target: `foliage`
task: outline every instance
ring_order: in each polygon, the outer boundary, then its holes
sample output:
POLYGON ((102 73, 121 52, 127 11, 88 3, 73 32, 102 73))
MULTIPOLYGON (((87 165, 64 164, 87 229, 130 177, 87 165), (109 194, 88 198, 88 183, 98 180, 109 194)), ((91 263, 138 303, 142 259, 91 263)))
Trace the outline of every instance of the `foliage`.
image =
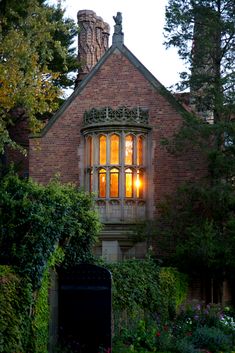
POLYGON ((162 321, 167 321, 170 317, 174 317, 175 313, 178 309, 181 304, 185 302, 187 295, 188 286, 187 277, 183 274, 177 271, 176 269, 168 267, 160 269, 159 276, 159 284, 160 290, 159 305, 161 309, 161 317, 162 321))
POLYGON ((68 77, 68 73, 77 69, 75 50, 70 47, 77 30, 73 21, 69 19, 64 19, 64 11, 59 7, 56 8, 48 5, 42 0, 28 0, 20 3, 16 0, 2 0, 0 4, 0 116, 0 153, 3 153, 5 144, 7 143, 16 148, 8 133, 9 126, 10 127, 23 119, 27 119, 30 131, 34 132, 42 127, 41 116, 46 113, 47 115, 53 112, 57 109, 59 101, 58 99, 62 93, 61 88, 71 86, 71 81, 68 77))
POLYGON ((113 276, 113 309, 120 311, 127 310, 129 315, 133 315, 138 308, 150 310, 152 312, 156 310, 158 305, 158 299, 160 294, 158 280, 159 268, 152 259, 138 260, 133 259, 107 265, 113 276), (126 281, 122 281, 124 277, 126 281))
POLYGON ((195 346, 195 347, 208 349, 209 351, 214 352, 220 350, 224 351, 228 351, 231 347, 229 338, 219 329, 215 327, 208 327, 204 326, 196 329, 192 336, 192 341, 195 346))
POLYGON ((28 281, 19 277, 10 267, 1 265, 0 268, 0 352, 4 353, 21 352, 26 352, 31 333, 30 316, 30 309, 32 306, 33 301, 32 294, 32 287, 28 281))
POLYGON ((165 323, 168 322, 169 318, 174 316, 177 310, 178 306, 184 302, 187 291, 187 284, 186 277, 180 274, 174 269, 167 269, 158 267, 153 259, 149 258, 144 260, 126 260, 119 263, 108 264, 108 266, 112 273, 113 281, 113 296, 114 333, 117 339, 116 343, 119 341, 120 335, 125 342, 131 342, 136 346, 136 342, 141 340, 145 342, 145 348, 155 344, 156 339, 155 336, 157 330, 155 320, 165 323), (154 322, 154 329, 152 323, 152 322, 154 322))
POLYGON ((203 306, 198 304, 192 306, 188 304, 186 307, 182 307, 180 311, 173 320, 171 320, 166 324, 161 321, 149 317, 139 320, 134 320, 133 326, 129 328, 125 327, 121 330, 119 336, 114 338, 113 353, 128 352, 141 353, 145 352, 186 353, 197 353, 201 352, 208 353, 231 353, 234 348, 235 329, 231 324, 228 332, 224 326, 222 317, 230 312, 227 307, 223 310, 220 306, 211 305, 203 306))
POLYGON ((48 290, 50 286, 50 272, 57 264, 57 266, 63 261, 64 255, 62 249, 58 247, 55 251, 51 256, 43 272, 43 274, 40 288, 35 294, 34 313, 32 323, 32 334, 33 334, 31 339, 33 348, 33 352, 38 353, 47 353, 48 349, 49 335, 49 325, 50 315, 48 297, 48 290))
MULTIPOLYGON (((206 272, 221 275, 226 271, 232 271, 234 267, 234 260, 233 256, 235 241, 234 234, 234 229, 235 225, 234 221, 235 199, 233 188, 230 184, 218 183, 212 186, 204 186, 201 184, 189 184, 179 188, 175 195, 170 197, 162 206, 161 213, 161 222, 165 222, 162 228, 164 239, 168 239, 174 246, 175 252, 172 256, 174 263, 184 270, 196 271, 200 273, 206 272)), ((161 245, 167 246, 167 242, 161 245)))
POLYGON ((29 276, 35 288, 40 286, 43 272, 47 263, 57 244, 60 243, 64 250, 65 254, 64 264, 67 266, 72 265, 91 257, 92 248, 99 230, 100 224, 96 213, 92 207, 92 200, 90 196, 80 191, 74 186, 69 184, 65 185, 60 184, 58 180, 54 180, 46 186, 39 185, 31 180, 27 180, 21 179, 15 175, 10 174, 1 179, 0 188, 1 199, 0 204, 0 224, 1 228, 0 235, 0 261, 14 266, 18 273, 24 276, 29 276))
POLYGON ((235 41, 234 18, 234 1, 230 0, 197 0, 193 1, 189 0, 184 1, 180 0, 170 0, 166 9, 166 22, 165 26, 166 46, 175 46, 178 50, 180 56, 189 67, 189 72, 183 72, 181 75, 182 80, 180 89, 190 87, 194 93, 197 108, 202 111, 210 110, 214 111, 214 115, 216 122, 221 120, 221 115, 229 115, 232 109, 234 112, 234 77, 234 51, 235 41))
POLYGON ((235 86, 234 65, 234 50, 235 42, 234 19, 234 1, 216 0, 170 0, 166 9, 166 23, 165 27, 166 45, 176 47, 180 56, 188 65, 189 72, 182 73, 183 82, 177 86, 181 89, 190 88, 191 108, 195 110, 195 114, 184 114, 182 126, 171 141, 167 140, 167 148, 174 153, 182 153, 186 150, 197 150, 198 156, 204 166, 205 173, 197 183, 190 183, 182 187, 162 204, 158 222, 158 229, 160 237, 168 241, 161 246, 171 245, 172 251, 171 263, 186 271, 201 274, 221 280, 230 273, 234 273, 234 236, 235 224, 234 220, 235 204, 234 182, 235 170, 235 126, 233 120, 235 110, 234 101, 235 86), (214 124, 208 124, 203 121, 204 116, 213 116, 214 124))

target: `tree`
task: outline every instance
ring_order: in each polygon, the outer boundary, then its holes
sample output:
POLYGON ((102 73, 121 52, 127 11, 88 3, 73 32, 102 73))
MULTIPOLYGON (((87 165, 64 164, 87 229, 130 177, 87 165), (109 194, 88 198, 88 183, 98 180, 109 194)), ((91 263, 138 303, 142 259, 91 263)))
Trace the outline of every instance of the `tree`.
POLYGON ((184 60, 188 67, 189 71, 181 73, 181 77, 183 80, 179 86, 180 89, 190 87, 194 96, 196 106, 203 110, 213 110, 215 122, 223 120, 234 112, 235 102, 235 34, 234 22, 235 12, 235 5, 233 0, 170 0, 166 10, 166 23, 165 27, 166 47, 173 46, 177 47, 179 56, 184 60))
POLYGON ((62 95, 62 88, 71 87, 72 81, 68 78, 68 74, 76 69, 78 65, 74 51, 70 46, 77 31, 76 27, 73 21, 69 19, 64 19, 64 12, 59 6, 58 8, 47 6, 44 0, 28 0, 22 3, 15 0, 8 1, 4 0, 0 3, 0 117, 0 153, 3 153, 5 144, 15 145, 11 139, 8 131, 9 127, 15 124, 21 119, 28 119, 30 131, 34 132, 42 127, 42 121, 40 118, 45 114, 49 114, 55 111, 58 107, 59 99, 62 95))
POLYGON ((235 192, 234 188, 235 166, 235 128, 234 124, 235 108, 235 77, 234 73, 235 33, 234 23, 235 15, 235 1, 215 0, 170 0, 166 10, 166 46, 177 46, 179 55, 187 63, 188 71, 181 74, 182 82, 177 85, 179 89, 190 88, 190 95, 193 102, 194 113, 185 115, 185 119, 181 128, 175 135, 172 141, 168 141, 168 148, 175 153, 182 153, 185 148, 192 148, 196 145, 207 164, 207 175, 196 184, 190 183, 182 187, 161 206, 158 227, 161 237, 169 240, 174 250, 171 257, 171 261, 185 271, 219 280, 227 278, 234 272, 235 266, 233 255, 235 240, 235 192), (206 123, 201 117, 210 114, 213 118, 213 123, 206 123))

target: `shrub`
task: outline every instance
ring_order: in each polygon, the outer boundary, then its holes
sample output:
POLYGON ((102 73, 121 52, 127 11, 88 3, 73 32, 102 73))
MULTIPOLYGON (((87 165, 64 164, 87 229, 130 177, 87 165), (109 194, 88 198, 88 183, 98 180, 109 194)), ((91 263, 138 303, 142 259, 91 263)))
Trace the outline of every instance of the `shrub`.
POLYGON ((108 266, 112 273, 113 281, 113 309, 118 312, 127 311, 130 316, 134 316, 142 310, 145 310, 153 312, 158 308, 158 299, 160 295, 159 284, 159 268, 152 259, 140 260, 131 259, 133 260, 127 260, 117 263, 110 264, 108 266))
POLYGON ((212 352, 217 352, 221 350, 223 351, 227 351, 232 348, 230 339, 219 329, 215 327, 210 327, 204 326, 196 329, 192 336, 192 341, 196 347, 201 348, 207 349, 212 352))
POLYGON ((100 224, 96 213, 93 208, 93 202, 90 196, 77 189, 76 186, 70 184, 62 185, 56 180, 51 181, 47 186, 40 185, 30 180, 21 179, 15 175, 10 174, 1 179, 0 184, 0 192, 1 196, 0 203, 0 263, 8 264, 15 267, 16 271, 21 275, 30 277, 34 289, 40 288, 43 272, 51 254, 54 252, 56 244, 60 243, 63 247, 65 252, 65 266, 70 266, 92 258, 92 248, 100 228, 100 224))
POLYGON ((175 340, 175 352, 178 353, 199 353, 199 352, 194 346, 192 342, 190 342, 190 338, 189 340, 186 336, 185 338, 175 340))
POLYGON ((178 273, 175 269, 167 268, 160 268, 153 259, 148 258, 144 260, 128 260, 118 263, 109 264, 108 266, 112 273, 113 281, 113 299, 114 321, 114 330, 115 336, 114 343, 114 352, 127 352, 127 349, 133 349, 132 352, 157 352, 157 349, 164 351, 170 351, 174 344, 172 341, 172 331, 170 327, 164 324, 169 320, 170 316, 174 316, 180 303, 186 298, 187 286, 186 277, 178 273))
POLYGON ((135 259, 122 261, 122 262, 110 264, 108 266, 112 273, 113 281, 113 308, 115 313, 121 313, 126 312, 127 316, 132 316, 141 318, 143 316, 143 312, 147 313, 151 313, 160 318, 162 322, 168 320, 171 315, 173 317, 179 305, 185 300, 187 291, 187 281, 186 277, 175 270, 171 268, 160 268, 153 259, 149 258, 144 260, 137 260, 135 259))
POLYGON ((166 321, 170 318, 174 317, 177 310, 182 303, 186 300, 187 292, 188 287, 187 278, 184 274, 180 273, 175 269, 170 267, 166 267, 160 269, 159 276, 159 281, 160 291, 159 304, 161 315, 162 321, 166 321))

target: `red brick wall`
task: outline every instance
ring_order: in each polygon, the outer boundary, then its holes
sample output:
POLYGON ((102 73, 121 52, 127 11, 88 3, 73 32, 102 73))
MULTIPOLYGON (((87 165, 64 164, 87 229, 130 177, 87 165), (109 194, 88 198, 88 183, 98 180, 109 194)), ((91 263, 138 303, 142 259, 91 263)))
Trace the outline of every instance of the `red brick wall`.
POLYGON ((81 185, 83 176, 83 154, 82 136, 80 132, 84 111, 94 107, 99 108, 108 106, 114 109, 121 106, 134 107, 139 106, 148 108, 150 117, 149 123, 152 128, 150 135, 151 152, 149 156, 148 175, 149 175, 148 188, 150 200, 149 205, 152 215, 155 213, 155 206, 166 194, 172 192, 179 184, 187 179, 195 178, 202 173, 202 165, 198 155, 193 153, 177 158, 168 153, 161 143, 162 137, 170 137, 179 127, 182 122, 181 116, 165 97, 159 94, 156 90, 145 78, 120 52, 116 50, 94 76, 61 116, 51 127, 44 137, 30 140, 30 161, 29 165, 30 175, 39 182, 47 183, 58 171, 61 175, 61 181, 66 182, 71 181, 81 185))

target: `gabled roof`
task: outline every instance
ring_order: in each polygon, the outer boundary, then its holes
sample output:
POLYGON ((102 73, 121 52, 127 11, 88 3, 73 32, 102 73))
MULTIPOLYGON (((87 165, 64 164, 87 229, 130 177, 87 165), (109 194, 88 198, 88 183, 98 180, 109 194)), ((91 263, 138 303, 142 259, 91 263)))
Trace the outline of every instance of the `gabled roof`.
POLYGON ((88 83, 96 74, 99 69, 104 65, 106 61, 114 52, 114 51, 119 50, 136 68, 156 90, 160 94, 166 98, 167 100, 179 113, 183 114, 187 111, 185 109, 176 99, 150 72, 135 56, 122 42, 116 41, 112 45, 105 53, 87 75, 79 84, 78 86, 71 95, 64 103, 48 122, 46 126, 42 129, 40 133, 30 137, 40 137, 44 136, 57 119, 62 115, 67 108, 79 93, 85 88, 88 83))

